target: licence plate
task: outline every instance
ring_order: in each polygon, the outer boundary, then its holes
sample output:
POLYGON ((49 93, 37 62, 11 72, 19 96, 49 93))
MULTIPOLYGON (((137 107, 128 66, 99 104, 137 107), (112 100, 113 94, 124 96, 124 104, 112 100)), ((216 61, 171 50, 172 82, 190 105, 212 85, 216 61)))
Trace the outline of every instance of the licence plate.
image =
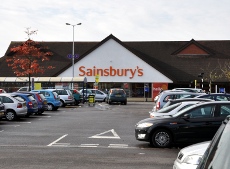
POLYGON ((121 97, 121 95, 114 95, 117 97, 121 97))

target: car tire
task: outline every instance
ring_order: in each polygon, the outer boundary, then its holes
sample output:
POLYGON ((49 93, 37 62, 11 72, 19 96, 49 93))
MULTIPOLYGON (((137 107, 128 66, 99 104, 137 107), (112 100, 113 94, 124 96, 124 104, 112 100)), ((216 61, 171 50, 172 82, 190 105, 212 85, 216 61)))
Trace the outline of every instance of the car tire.
POLYGON ((53 111, 54 110, 54 106, 50 103, 48 103, 48 107, 47 110, 49 111, 53 111))
POLYGON ((61 104, 60 103, 60 107, 65 107, 65 104, 63 100, 60 100, 61 104))
POLYGON ((15 112, 13 111, 7 111, 5 115, 5 116, 8 121, 12 121, 16 119, 17 117, 15 112))
POLYGON ((124 105, 127 105, 127 101, 126 102, 125 100, 124 105))
POLYGON ((172 141, 172 135, 168 130, 162 129, 158 129, 158 130, 154 132, 152 136, 151 143, 154 147, 163 148, 169 147, 171 145, 172 141))
POLYGON ((111 105, 113 103, 109 100, 108 99, 108 104, 111 105))

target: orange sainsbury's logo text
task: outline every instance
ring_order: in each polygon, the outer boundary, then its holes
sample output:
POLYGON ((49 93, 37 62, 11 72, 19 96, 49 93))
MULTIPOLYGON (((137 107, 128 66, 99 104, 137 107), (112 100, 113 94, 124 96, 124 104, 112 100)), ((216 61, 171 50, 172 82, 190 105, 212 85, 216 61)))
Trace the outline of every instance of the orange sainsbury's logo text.
POLYGON ((79 72, 80 70, 79 76, 94 76, 98 75, 103 76, 129 76, 130 80, 131 79, 136 75, 139 76, 143 76, 143 69, 142 69, 137 66, 133 69, 127 68, 129 69, 114 68, 111 66, 108 68, 102 69, 95 66, 92 67, 94 68, 86 68, 85 66, 81 66, 80 68, 79 66, 79 72))

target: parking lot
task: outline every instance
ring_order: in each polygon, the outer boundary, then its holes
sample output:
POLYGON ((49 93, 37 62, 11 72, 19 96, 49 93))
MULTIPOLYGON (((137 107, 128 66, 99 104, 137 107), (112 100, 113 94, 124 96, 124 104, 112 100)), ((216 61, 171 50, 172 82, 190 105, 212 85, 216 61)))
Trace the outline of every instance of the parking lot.
POLYGON ((149 116, 149 112, 153 106, 153 102, 129 102, 125 105, 114 104, 110 105, 103 103, 97 103, 93 107, 85 103, 78 106, 68 106, 64 108, 60 108, 56 111, 46 111, 41 115, 33 115, 28 118, 24 118, 14 121, 7 121, 3 119, 0 123, 0 158, 1 168, 7 169, 14 168, 23 168, 27 169, 34 168, 147 168, 166 169, 171 168, 179 150, 178 148, 169 148, 161 149, 150 147, 148 143, 136 141, 134 134, 134 125, 140 120, 149 116))

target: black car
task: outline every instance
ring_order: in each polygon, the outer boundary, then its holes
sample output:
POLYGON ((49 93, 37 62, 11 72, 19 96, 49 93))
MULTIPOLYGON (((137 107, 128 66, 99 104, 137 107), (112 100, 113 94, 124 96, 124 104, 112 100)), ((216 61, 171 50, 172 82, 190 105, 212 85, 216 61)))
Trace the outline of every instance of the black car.
POLYGON ((230 165, 230 153, 229 155, 230 148, 230 144, 229 139, 230 141, 230 134, 229 136, 230 130, 230 116, 228 116, 222 124, 216 133, 203 156, 197 168, 198 169, 229 169, 230 165))
POLYGON ((221 101, 217 102, 215 101, 213 102, 207 102, 193 105, 189 107, 184 109, 173 115, 169 116, 165 116, 153 118, 149 118, 142 120, 136 124, 135 129, 135 136, 137 140, 150 142, 153 146, 158 147, 170 147, 171 145, 176 143, 179 144, 189 143, 190 144, 205 141, 211 140, 215 134, 222 122, 226 117, 226 116, 230 115, 230 101, 221 101))
POLYGON ((230 101, 230 94, 226 93, 209 93, 211 94, 206 94, 197 96, 196 98, 202 98, 211 99, 217 101, 230 101))

